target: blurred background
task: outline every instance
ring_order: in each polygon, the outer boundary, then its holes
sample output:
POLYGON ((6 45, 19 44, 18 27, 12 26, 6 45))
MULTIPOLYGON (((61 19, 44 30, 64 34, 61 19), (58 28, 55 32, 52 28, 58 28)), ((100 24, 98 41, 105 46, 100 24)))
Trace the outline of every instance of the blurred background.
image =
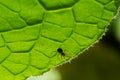
POLYGON ((119 13, 118 17, 112 20, 110 25, 108 26, 108 30, 105 36, 101 39, 99 43, 97 43, 92 47, 87 50, 76 58, 71 61, 71 62, 58 67, 57 66, 57 70, 53 70, 47 73, 46 73, 41 77, 42 76, 38 77, 29 79, 30 80, 120 80, 120 15, 119 13))
POLYGON ((117 18, 116 18, 111 21, 111 25, 109 25, 108 30, 105 36, 101 39, 99 43, 97 43, 92 47, 90 48, 81 55, 80 55, 69 63, 65 64, 64 65, 57 68, 60 73, 61 73, 62 79, 63 80, 120 80, 120 13, 117 18))

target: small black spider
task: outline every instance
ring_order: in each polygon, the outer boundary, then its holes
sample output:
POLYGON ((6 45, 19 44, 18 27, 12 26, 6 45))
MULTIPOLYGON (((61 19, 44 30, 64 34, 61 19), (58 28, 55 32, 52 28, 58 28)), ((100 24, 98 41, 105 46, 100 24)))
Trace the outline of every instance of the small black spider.
POLYGON ((58 48, 57 51, 63 56, 65 56, 65 54, 62 49, 63 48, 58 48))

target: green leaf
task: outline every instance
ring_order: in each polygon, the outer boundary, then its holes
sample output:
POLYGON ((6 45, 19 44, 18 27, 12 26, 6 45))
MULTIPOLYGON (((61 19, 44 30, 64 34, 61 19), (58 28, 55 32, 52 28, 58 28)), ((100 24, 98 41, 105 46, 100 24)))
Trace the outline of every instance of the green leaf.
POLYGON ((120 14, 119 12, 117 18, 115 18, 112 24, 112 26, 115 26, 113 27, 112 28, 112 29, 116 39, 117 39, 119 43, 120 41, 120 14))
POLYGON ((117 11, 118 7, 119 4, 120 6, 119 0, 52 0, 54 1, 46 0, 28 0, 30 1, 22 0, 0 0, 0 64, 0 80, 24 80, 28 77, 32 75, 39 75, 47 71, 52 68, 61 64, 73 58, 84 51, 86 49, 94 43, 99 40, 104 33, 109 22, 115 15, 117 11), (60 48, 64 51, 62 53, 58 52, 58 48, 60 48))

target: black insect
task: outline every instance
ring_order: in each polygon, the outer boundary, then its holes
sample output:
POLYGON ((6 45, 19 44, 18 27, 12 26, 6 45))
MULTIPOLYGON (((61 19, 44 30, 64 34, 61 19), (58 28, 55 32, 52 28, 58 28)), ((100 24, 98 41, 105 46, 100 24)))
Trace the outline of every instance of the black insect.
POLYGON ((57 51, 63 56, 65 56, 65 54, 62 49, 63 48, 58 48, 57 51))

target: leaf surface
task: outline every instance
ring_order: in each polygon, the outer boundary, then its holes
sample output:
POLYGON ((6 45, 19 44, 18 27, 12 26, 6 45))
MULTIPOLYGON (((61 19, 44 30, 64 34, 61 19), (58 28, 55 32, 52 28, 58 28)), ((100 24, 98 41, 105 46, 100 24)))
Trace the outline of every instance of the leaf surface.
POLYGON ((28 0, 30 1, 22 0, 0 0, 0 80, 24 80, 28 77, 32 75, 39 75, 58 65, 59 65, 75 57, 94 43, 99 40, 99 39, 104 33, 109 22, 115 15, 120 4, 119 0, 52 0, 54 1, 46 0, 28 0), (58 48, 60 48, 64 51, 62 53, 58 52, 58 48))

